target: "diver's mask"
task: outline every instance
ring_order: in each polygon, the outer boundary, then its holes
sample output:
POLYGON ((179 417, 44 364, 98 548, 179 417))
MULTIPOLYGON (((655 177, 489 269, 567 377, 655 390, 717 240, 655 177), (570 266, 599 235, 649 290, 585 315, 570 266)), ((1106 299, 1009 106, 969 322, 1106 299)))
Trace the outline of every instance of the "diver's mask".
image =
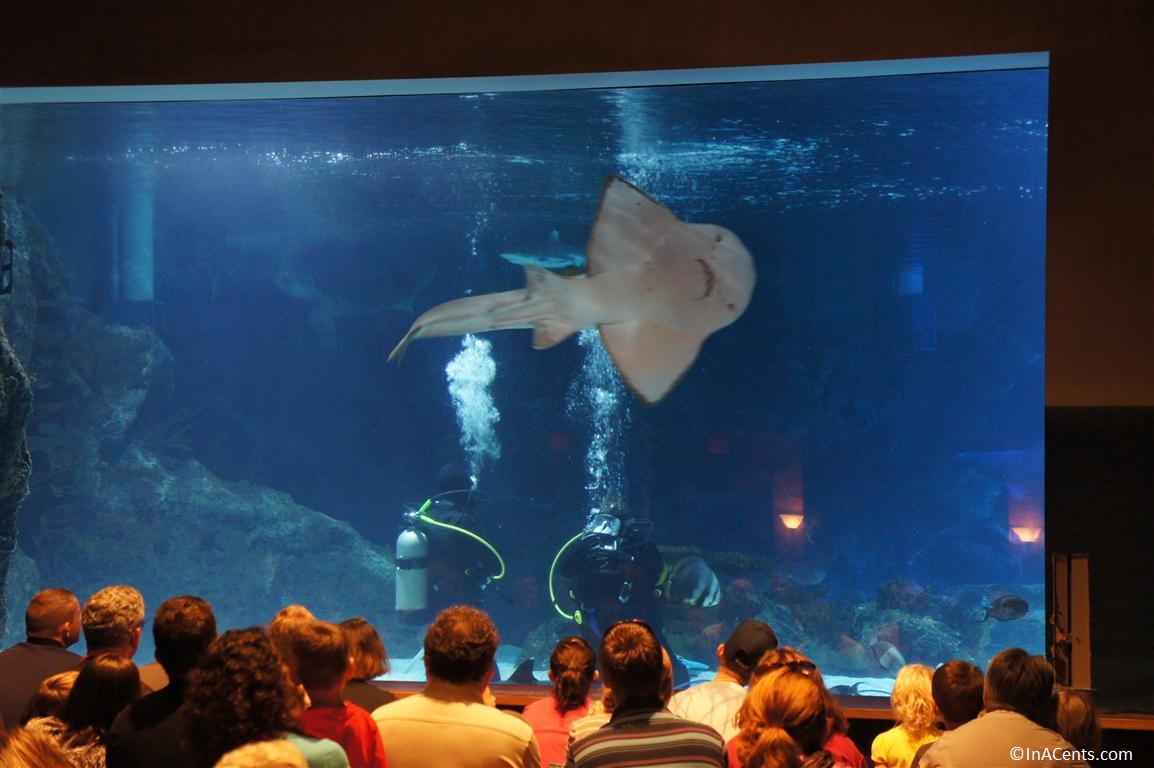
POLYGON ((612 514, 596 512, 591 515, 582 538, 591 541, 594 548, 605 551, 616 551, 622 524, 621 519, 612 514))

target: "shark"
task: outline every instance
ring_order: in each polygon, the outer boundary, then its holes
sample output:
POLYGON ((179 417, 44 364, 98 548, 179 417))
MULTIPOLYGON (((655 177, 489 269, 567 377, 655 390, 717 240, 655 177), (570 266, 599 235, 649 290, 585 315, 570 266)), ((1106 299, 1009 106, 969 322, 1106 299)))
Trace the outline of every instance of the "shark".
POLYGON ((551 348, 580 330, 594 327, 621 377, 637 397, 647 404, 657 403, 671 391, 692 366, 707 336, 735 322, 749 306, 757 277, 752 256, 735 233, 718 225, 685 222, 641 189, 613 175, 605 183, 586 247, 586 273, 564 276, 530 263, 524 264, 525 288, 454 299, 439 305, 419 316, 388 357, 398 361, 412 342, 422 338, 515 329, 533 329, 532 346, 537 349, 551 348))
POLYGON ((502 259, 516 265, 532 264, 552 270, 579 270, 585 268, 585 255, 583 251, 567 246, 561 242, 558 230, 553 229, 547 243, 531 251, 503 252, 499 254, 502 259))

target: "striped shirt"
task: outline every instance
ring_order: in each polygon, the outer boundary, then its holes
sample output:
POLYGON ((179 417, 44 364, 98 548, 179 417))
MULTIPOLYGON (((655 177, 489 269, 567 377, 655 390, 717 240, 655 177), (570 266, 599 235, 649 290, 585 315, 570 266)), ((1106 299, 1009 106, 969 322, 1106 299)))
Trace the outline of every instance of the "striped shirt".
POLYGON ((719 734, 711 727, 684 719, 656 706, 631 706, 627 705, 616 710, 609 724, 580 738, 571 745, 566 768, 623 768, 637 766, 649 768, 724 768, 726 764, 724 744, 719 734))

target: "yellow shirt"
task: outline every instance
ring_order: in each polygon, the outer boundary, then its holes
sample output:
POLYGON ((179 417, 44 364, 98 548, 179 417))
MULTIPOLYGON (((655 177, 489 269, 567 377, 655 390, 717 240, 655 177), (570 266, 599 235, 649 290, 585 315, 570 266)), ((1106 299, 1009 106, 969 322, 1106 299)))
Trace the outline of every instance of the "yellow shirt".
POLYGON ((933 732, 920 739, 912 739, 909 732, 904 726, 898 725, 878 735, 873 741, 871 751, 871 758, 876 768, 909 768, 916 752, 922 745, 935 741, 940 734, 933 732))

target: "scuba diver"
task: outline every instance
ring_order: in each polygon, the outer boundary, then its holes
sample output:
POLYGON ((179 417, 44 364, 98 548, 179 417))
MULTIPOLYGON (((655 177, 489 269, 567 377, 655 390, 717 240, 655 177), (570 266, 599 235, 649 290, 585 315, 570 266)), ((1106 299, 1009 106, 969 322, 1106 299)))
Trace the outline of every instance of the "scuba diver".
POLYGON ((405 525, 396 542, 396 612, 422 620, 448 606, 458 604, 481 605, 484 589, 492 582, 504 578, 505 564, 497 550, 475 532, 471 512, 478 500, 474 481, 465 468, 455 464, 445 464, 439 471, 436 478, 438 493, 425 501, 418 509, 409 509, 404 516, 405 525))
MULTIPOLYGON (((666 564, 651 536, 651 522, 633 518, 619 499, 609 496, 599 508, 593 509, 584 528, 566 542, 556 554, 549 575, 549 589, 554 608, 561 615, 576 622, 595 644, 613 622, 631 619, 643 619, 654 631, 663 646, 670 648, 662 630, 665 607, 670 602, 710 607, 720 603, 721 588, 716 576, 700 556, 683 557, 671 565, 666 564), (571 614, 564 610, 556 592, 557 576, 569 583, 565 595, 574 607, 571 614)), ((675 686, 688 682, 688 672, 673 654, 675 686)))

